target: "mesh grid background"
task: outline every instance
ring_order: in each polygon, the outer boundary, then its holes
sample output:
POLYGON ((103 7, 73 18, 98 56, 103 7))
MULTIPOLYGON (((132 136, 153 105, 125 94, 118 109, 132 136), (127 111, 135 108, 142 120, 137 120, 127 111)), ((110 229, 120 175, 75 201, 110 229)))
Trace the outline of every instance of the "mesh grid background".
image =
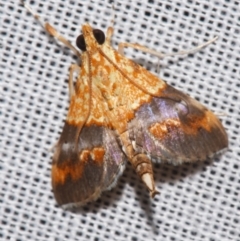
MULTIPOLYGON (((156 164, 154 170, 156 184, 161 194, 151 201, 147 191, 129 164, 115 188, 108 192, 104 192, 99 200, 84 207, 77 213, 67 212, 56 206, 51 189, 50 173, 52 152, 49 151, 58 139, 68 107, 68 90, 67 86, 68 70, 71 63, 75 63, 76 59, 71 52, 46 34, 41 27, 17 0, 12 1, 0 0, 0 70, 1 100, 0 123, 1 128, 0 151, 2 157, 0 163, 0 240, 165 240, 240 240, 240 134, 239 130, 240 116, 240 73, 239 69, 240 53, 240 1, 190 1, 115 1, 115 32, 113 38, 114 48, 120 42, 137 42, 157 51, 166 53, 178 50, 191 48, 217 35, 219 36, 217 42, 198 52, 187 56, 169 57, 160 61, 160 74, 157 73, 158 59, 154 56, 130 49, 125 50, 125 55, 139 63, 166 80, 170 84, 187 93, 216 112, 223 112, 227 114, 220 117, 229 135, 229 150, 220 157, 214 158, 213 162, 182 165, 178 167, 156 164)), ((79 33, 81 25, 87 21, 95 28, 105 30, 110 24, 113 12, 108 1, 84 1, 56 0, 54 1, 27 1, 35 11, 55 26, 60 32, 74 43, 79 33)))

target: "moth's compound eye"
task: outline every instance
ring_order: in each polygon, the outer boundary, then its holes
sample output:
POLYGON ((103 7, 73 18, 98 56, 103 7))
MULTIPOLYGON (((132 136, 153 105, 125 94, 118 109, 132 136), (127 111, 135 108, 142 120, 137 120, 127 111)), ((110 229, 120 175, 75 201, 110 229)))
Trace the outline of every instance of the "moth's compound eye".
POLYGON ((86 45, 85 40, 83 35, 82 34, 78 36, 76 40, 76 44, 79 49, 83 51, 86 51, 86 45))
POLYGON ((104 32, 98 29, 94 29, 93 32, 93 34, 96 40, 99 44, 103 44, 105 41, 105 36, 104 32))

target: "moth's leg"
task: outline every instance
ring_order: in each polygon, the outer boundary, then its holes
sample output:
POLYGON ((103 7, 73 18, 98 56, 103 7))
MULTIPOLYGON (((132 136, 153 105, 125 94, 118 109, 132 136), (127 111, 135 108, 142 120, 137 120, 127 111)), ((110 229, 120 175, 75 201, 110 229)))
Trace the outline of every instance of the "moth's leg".
POLYGON ((128 43, 120 43, 118 46, 118 52, 123 55, 124 55, 124 48, 129 47, 131 47, 135 49, 141 50, 141 51, 149 53, 156 56, 160 58, 163 58, 169 56, 181 55, 185 55, 188 54, 193 53, 200 50, 201 49, 214 42, 217 40, 218 36, 215 37, 204 43, 199 45, 196 47, 188 50, 184 50, 174 53, 166 53, 166 54, 152 50, 144 46, 138 44, 128 43))
POLYGON ((74 79, 74 75, 76 72, 77 76, 78 76, 80 72, 80 67, 76 64, 72 64, 69 69, 69 79, 68 83, 69 87, 69 92, 70 100, 75 94, 74 79))
POLYGON ((71 49, 79 58, 80 56, 80 54, 78 50, 71 44, 69 40, 68 40, 57 31, 50 23, 46 22, 43 21, 38 14, 36 14, 24 0, 20 0, 24 7, 32 14, 35 19, 39 22, 46 32, 55 38, 62 43, 67 47, 71 49))
POLYGON ((224 116, 222 117, 227 116, 229 115, 225 112, 212 112, 217 116, 219 117, 224 116))
POLYGON ((106 35, 106 40, 104 40, 110 44, 111 40, 114 30, 115 14, 114 10, 115 12, 114 4, 112 4, 112 16, 111 25, 112 26, 108 27, 106 35))
POLYGON ((153 197, 160 192, 156 191, 154 179, 153 176, 152 163, 148 156, 145 154, 140 153, 136 153, 128 136, 128 132, 126 131, 120 135, 120 137, 124 147, 124 151, 136 172, 148 189, 150 193, 150 196, 153 197))
POLYGON ((110 44, 111 40, 114 30, 115 29, 111 26, 112 27, 108 27, 106 35, 106 40, 104 40, 110 44))

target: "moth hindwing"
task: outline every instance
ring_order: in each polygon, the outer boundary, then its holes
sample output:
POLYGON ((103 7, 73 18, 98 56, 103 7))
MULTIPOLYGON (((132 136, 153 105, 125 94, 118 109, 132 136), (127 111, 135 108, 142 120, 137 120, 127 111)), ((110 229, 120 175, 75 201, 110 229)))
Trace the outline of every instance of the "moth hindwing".
MULTIPOLYGON (((127 160, 131 163, 137 174, 146 186, 153 198, 157 192, 154 181, 152 167, 152 160, 164 161, 174 164, 201 161, 213 155, 228 146, 228 140, 227 135, 221 123, 213 113, 194 99, 170 86, 160 79, 136 63, 128 59, 120 52, 112 48, 110 42, 113 31, 112 27, 108 28, 106 37, 101 30, 94 29, 88 24, 82 25, 82 33, 77 39, 77 46, 82 50, 82 54, 62 36, 48 23, 41 22, 47 32, 72 49, 81 59, 81 66, 71 65, 69 78, 70 104, 64 127, 53 156, 52 173, 52 181, 53 191, 58 204, 68 207, 81 205, 97 199, 103 191, 108 190, 115 186, 117 180, 123 171, 127 160), (78 75, 75 85, 73 83, 73 76, 76 71, 78 75)), ((136 44, 131 46, 145 50, 147 49, 136 44)), ((40 22, 39 16, 33 13, 31 9, 24 3, 27 7, 40 22)))

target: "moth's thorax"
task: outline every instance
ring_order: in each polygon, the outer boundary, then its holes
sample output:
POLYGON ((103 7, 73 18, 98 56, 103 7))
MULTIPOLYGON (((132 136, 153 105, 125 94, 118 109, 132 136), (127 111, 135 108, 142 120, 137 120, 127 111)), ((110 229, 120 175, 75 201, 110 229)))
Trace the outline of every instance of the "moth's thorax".
POLYGON ((92 40, 92 30, 90 26, 84 24, 83 32, 86 43, 89 41, 94 45, 94 51, 84 51, 82 54, 81 74, 78 79, 76 85, 76 95, 73 99, 70 108, 67 120, 70 123, 77 125, 78 123, 83 121, 84 115, 80 111, 81 107, 86 110, 89 108, 89 115, 85 115, 86 120, 85 124, 88 126, 93 125, 105 126, 116 129, 120 133, 127 130, 127 123, 134 118, 134 112, 139 109, 142 105, 151 101, 154 96, 159 96, 166 86, 165 82, 161 81, 154 75, 144 69, 140 66, 121 55, 110 46, 108 42, 106 42, 101 45, 92 40), (83 101, 85 95, 87 100, 87 95, 89 95, 89 101, 83 101))
MULTIPOLYGON (((133 84, 129 78, 126 78, 120 64, 119 68, 113 64, 119 58, 118 53, 104 43, 103 46, 98 47, 100 51, 89 52, 87 51, 82 54, 81 77, 78 78, 76 86, 76 99, 83 98, 81 94, 83 89, 82 85, 85 85, 85 90, 89 89, 86 85, 90 85, 91 90, 90 94, 91 102, 91 112, 85 125, 102 125, 117 129, 120 132, 125 131, 127 127, 127 123, 134 117, 134 113, 142 104, 150 102, 152 96, 146 93, 133 84), (109 51, 105 51, 106 55, 103 55, 101 50, 103 47, 109 51)), ((134 73, 135 66, 129 66, 128 71, 134 73)), ((77 113, 79 110, 72 110, 71 113, 77 113)), ((74 105, 71 104, 71 110, 74 105)), ((77 104, 75 108, 79 108, 77 104)), ((74 118, 76 121, 76 114, 74 118)), ((133 76, 129 77, 133 79, 133 76)))

